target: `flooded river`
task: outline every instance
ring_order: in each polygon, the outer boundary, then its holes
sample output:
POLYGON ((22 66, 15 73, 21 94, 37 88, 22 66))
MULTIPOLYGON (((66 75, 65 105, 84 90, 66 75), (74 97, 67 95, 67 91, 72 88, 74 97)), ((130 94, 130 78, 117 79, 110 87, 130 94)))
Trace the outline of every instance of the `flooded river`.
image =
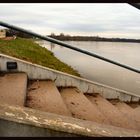
MULTIPOLYGON (((87 79, 101 83, 107 85, 117 88, 121 89, 138 94, 140 95, 140 74, 135 73, 125 69, 103 61, 74 51, 63 47, 58 45, 55 45, 49 42, 43 41, 38 41, 38 42, 42 47, 46 47, 48 50, 52 51, 57 58, 71 66, 78 71, 81 75, 83 77, 87 79)), ((111 42, 106 42, 86 41, 65 41, 65 42, 73 45, 76 47, 84 49, 91 52, 94 52, 105 57, 121 63, 124 64, 131 66, 135 68, 140 69, 140 43, 131 43, 111 42)))

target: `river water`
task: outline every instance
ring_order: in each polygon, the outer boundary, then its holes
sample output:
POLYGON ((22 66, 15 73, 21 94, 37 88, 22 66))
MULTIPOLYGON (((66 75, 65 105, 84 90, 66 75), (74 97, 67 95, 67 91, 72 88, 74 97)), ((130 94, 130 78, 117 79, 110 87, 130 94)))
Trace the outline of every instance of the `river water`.
MULTIPOLYGON (((135 73, 125 69, 103 61, 86 55, 63 47, 58 45, 55 45, 49 42, 45 41, 38 41, 38 42, 42 47, 46 47, 48 50, 52 51, 57 58, 71 66, 78 71, 81 75, 83 77, 92 81, 94 81, 107 85, 124 90, 135 93, 140 95, 140 74, 135 73)), ((140 43, 135 43, 115 42, 106 42, 86 41, 65 41, 65 42, 73 45, 76 47, 87 50, 88 51, 96 53, 105 57, 121 63, 127 65, 131 66, 135 68, 140 69, 140 43)))

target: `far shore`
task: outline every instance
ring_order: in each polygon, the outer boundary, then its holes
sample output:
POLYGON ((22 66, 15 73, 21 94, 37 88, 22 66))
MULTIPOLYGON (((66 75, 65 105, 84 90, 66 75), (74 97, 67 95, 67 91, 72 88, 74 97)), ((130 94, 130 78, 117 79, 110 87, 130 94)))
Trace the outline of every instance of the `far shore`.
POLYGON ((54 38, 55 39, 57 39, 63 41, 97 41, 102 42, 100 41, 105 42, 121 42, 136 43, 140 43, 140 39, 134 39, 120 38, 108 38, 96 36, 77 36, 65 35, 62 33, 59 35, 52 34, 47 36, 54 38))

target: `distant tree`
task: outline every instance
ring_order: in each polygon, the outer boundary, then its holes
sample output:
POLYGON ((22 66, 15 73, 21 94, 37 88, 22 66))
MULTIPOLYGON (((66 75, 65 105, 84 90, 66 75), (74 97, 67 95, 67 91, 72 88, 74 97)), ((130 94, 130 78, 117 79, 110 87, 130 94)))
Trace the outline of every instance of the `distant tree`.
POLYGON ((64 33, 59 33, 61 34, 59 35, 64 37, 65 36, 64 33))
POLYGON ((56 35, 53 33, 52 32, 50 36, 53 37, 56 35))

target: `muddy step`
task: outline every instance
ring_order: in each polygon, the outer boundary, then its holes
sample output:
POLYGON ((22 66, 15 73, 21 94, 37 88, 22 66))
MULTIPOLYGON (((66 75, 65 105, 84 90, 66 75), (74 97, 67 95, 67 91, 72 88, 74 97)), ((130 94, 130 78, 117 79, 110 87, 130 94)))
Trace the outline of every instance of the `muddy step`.
POLYGON ((139 112, 140 112, 140 106, 139 106, 135 108, 134 111, 139 112))
POLYGON ((26 94, 27 84, 27 75, 24 73, 10 73, 12 74, 8 73, 10 74, 5 74, 1 76, 0 77, 0 102, 7 103, 13 105, 15 105, 24 106, 26 94))
POLYGON ((135 108, 133 108, 126 104, 126 103, 119 102, 114 105, 120 110, 120 111, 134 120, 138 122, 139 122, 138 124, 140 125, 140 110, 140 106, 139 106, 135 108))
POLYGON ((118 102, 115 104, 114 105, 128 118, 130 119, 128 120, 135 121, 134 123, 139 129, 140 131, 140 122, 137 121, 140 121, 140 111, 139 113, 137 109, 139 108, 135 109, 134 109, 127 104, 123 102, 118 102))
POLYGON ((126 114, 134 110, 133 109, 133 108, 126 104, 127 103, 122 102, 118 102, 114 104, 120 111, 126 114))
POLYGON ((100 123, 109 123, 105 121, 107 120, 106 119, 97 108, 94 104, 93 106, 92 103, 85 97, 83 93, 81 93, 78 89, 74 88, 64 88, 60 90, 61 96, 62 96, 64 101, 68 108, 71 112, 73 116, 73 117, 85 120, 88 120, 100 123))
POLYGON ((61 115, 71 116, 71 114, 64 103, 64 102, 59 92, 54 83, 55 82, 49 81, 34 81, 30 86, 29 84, 28 90, 26 106, 36 109, 37 109, 48 112, 53 113, 55 113, 61 115))
POLYGON ((136 107, 132 112, 129 113, 133 116, 134 119, 135 117, 136 122, 137 120, 140 126, 140 106, 136 107))
POLYGON ((129 107, 130 106, 134 109, 128 113, 131 114, 129 115, 133 116, 134 119, 139 122, 140 125, 140 102, 134 102, 136 103, 132 102, 134 103, 129 103, 129 107))
POLYGON ((99 110, 110 120, 111 124, 112 125, 125 128, 138 130, 138 127, 136 126, 134 121, 130 120, 122 113, 121 114, 121 110, 120 112, 119 109, 113 105, 108 101, 104 98, 99 95, 93 96, 86 95, 88 96, 86 96, 92 103, 97 105, 99 110))

